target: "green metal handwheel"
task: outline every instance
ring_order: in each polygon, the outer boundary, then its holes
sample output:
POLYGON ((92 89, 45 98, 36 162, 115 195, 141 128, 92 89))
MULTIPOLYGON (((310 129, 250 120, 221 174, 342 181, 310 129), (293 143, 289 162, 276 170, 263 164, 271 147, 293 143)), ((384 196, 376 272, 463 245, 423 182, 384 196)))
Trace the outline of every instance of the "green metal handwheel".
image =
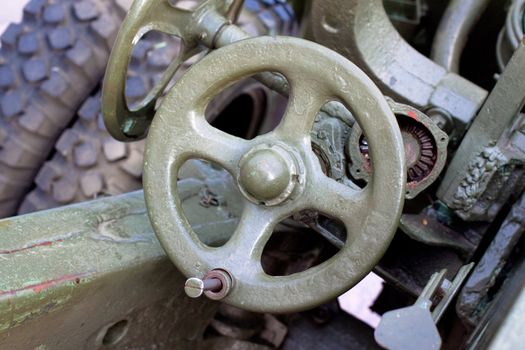
MULTIPOLYGON (((395 118, 381 92, 359 68, 338 54, 320 45, 297 38, 261 37, 241 41, 217 50, 196 64, 168 93, 154 118, 147 141, 144 184, 148 211, 155 231, 170 258, 187 277, 203 278, 211 272, 229 276, 228 290, 219 297, 227 303, 248 310, 264 312, 288 312, 308 309, 336 297, 350 288, 366 275, 381 258, 394 235, 403 205, 406 173, 402 138, 395 118), (220 164, 235 178, 244 200, 244 210, 237 229, 225 245, 214 248, 203 245, 185 218, 177 191, 177 174, 183 164, 191 158, 201 158, 220 164), (251 140, 240 139, 212 127, 205 119, 206 106, 221 90, 245 77, 267 71, 280 73, 287 78, 291 88, 288 108, 280 124, 271 132, 251 140), (287 276, 269 276, 264 272, 260 261, 263 250, 275 227, 281 220, 308 208, 341 221, 347 228, 347 242, 336 255, 319 265, 302 272, 287 276), (368 184, 364 189, 351 188, 326 177, 311 146, 310 133, 317 113, 327 101, 341 101, 351 110, 367 137, 374 171, 368 184)), ((198 281, 192 280, 192 285, 202 288, 198 281)))
POLYGON ((120 29, 110 57, 103 85, 102 109, 106 126, 113 137, 121 141, 134 141, 145 138, 159 98, 181 65, 187 60, 200 51, 199 45, 213 40, 213 38, 206 38, 207 30, 213 33, 238 14, 239 10, 238 6, 239 2, 235 0, 204 0, 193 10, 176 7, 171 0, 135 0, 120 29), (142 101, 134 109, 128 106, 125 93, 126 77, 129 61, 135 46, 142 36, 151 31, 157 31, 181 38, 182 46, 179 54, 166 70, 164 74, 157 84, 142 101), (214 14, 215 21, 206 19, 206 14, 214 14), (200 25, 203 21, 206 22, 201 29, 200 25))

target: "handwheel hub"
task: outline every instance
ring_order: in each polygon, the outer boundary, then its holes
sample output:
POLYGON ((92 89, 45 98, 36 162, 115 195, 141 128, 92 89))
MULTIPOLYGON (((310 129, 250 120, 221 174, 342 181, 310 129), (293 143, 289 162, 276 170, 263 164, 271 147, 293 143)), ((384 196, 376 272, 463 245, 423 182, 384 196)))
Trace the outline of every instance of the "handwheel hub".
POLYGON ((297 163, 293 155, 282 147, 278 145, 262 145, 255 147, 243 156, 239 164, 239 170, 238 183, 242 193, 251 201, 255 203, 270 206, 276 205, 281 203, 288 199, 293 192, 298 179, 297 163))

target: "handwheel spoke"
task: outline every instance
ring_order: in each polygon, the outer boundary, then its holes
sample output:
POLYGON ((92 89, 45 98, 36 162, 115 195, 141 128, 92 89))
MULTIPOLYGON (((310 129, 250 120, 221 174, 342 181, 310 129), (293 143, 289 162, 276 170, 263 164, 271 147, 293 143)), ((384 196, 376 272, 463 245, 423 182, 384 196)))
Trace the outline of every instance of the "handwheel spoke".
POLYGON ((216 163, 223 167, 235 177, 237 176, 239 160, 250 147, 249 142, 240 138, 225 133, 209 125, 203 116, 194 116, 190 118, 183 117, 173 122, 172 135, 178 138, 177 142, 178 146, 173 151, 180 155, 184 153, 186 159, 202 159, 216 163), (178 124, 179 120, 182 123, 178 124))
POLYGON ((224 248, 225 251, 237 261, 244 263, 251 261, 259 261, 265 246, 280 218, 278 211, 265 208, 249 202, 246 203, 241 219, 233 236, 224 248))
POLYGON ((282 120, 276 131, 283 139, 296 141, 305 139, 310 133, 316 116, 325 102, 324 96, 316 91, 316 86, 314 82, 298 80, 300 81, 291 81, 291 93, 289 98, 288 107, 282 120))
POLYGON ((368 188, 361 190, 354 189, 325 176, 321 175, 314 180, 309 193, 309 201, 314 209, 326 215, 331 216, 343 222, 347 230, 347 236, 357 235, 361 231, 363 222, 368 213, 368 206, 370 193, 368 188))

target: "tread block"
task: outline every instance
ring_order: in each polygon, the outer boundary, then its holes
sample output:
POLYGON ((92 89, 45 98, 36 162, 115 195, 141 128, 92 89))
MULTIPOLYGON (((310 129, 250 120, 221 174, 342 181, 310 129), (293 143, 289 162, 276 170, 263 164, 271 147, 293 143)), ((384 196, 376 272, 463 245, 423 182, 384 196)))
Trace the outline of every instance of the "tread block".
POLYGON ((101 174, 97 172, 89 172, 80 177, 80 186, 81 190, 85 197, 92 198, 96 197, 99 194, 103 192, 104 186, 104 182, 103 178, 101 174))
POLYGON ((53 166, 52 166, 51 162, 46 162, 41 169, 35 179, 35 183, 36 183, 38 187, 45 191, 50 191, 52 187, 53 182, 61 177, 61 171, 53 166))
POLYGON ((143 154, 136 150, 132 150, 127 160, 122 163, 120 167, 127 173, 132 176, 139 179, 142 175, 143 169, 143 154))
POLYGON ((137 44, 134 46, 131 57, 131 64, 139 64, 145 60, 146 60, 148 52, 152 49, 153 43, 149 41, 143 40, 139 40, 137 44))
POLYGON ((0 151, 3 147, 3 145, 6 141, 8 137, 8 132, 5 127, 0 127, 0 151))
POLYGON ((64 78, 57 72, 52 72, 52 73, 49 79, 45 81, 42 85, 42 91, 47 95, 51 97, 58 98, 67 93, 68 85, 64 78))
POLYGON ((156 49, 151 51, 147 56, 147 64, 151 67, 156 68, 163 69, 169 66, 176 58, 179 50, 174 48, 170 45, 162 48, 156 49))
POLYGON ((16 90, 14 91, 10 91, 4 95, 0 103, 2 114, 6 117, 11 117, 22 113, 25 103, 22 93, 16 90))
POLYGON ((69 28, 63 26, 53 30, 53 31, 48 34, 48 37, 51 47, 57 50, 61 50, 69 48, 74 44, 75 39, 75 35, 73 31, 69 28))
POLYGON ((81 21, 90 21, 95 19, 99 17, 100 13, 97 7, 93 2, 89 1, 82 1, 74 3, 73 8, 74 14, 77 19, 81 21))
POLYGON ((25 214, 41 210, 47 209, 49 204, 48 202, 43 200, 41 197, 42 192, 38 188, 31 192, 30 192, 21 205, 18 211, 19 214, 25 214))
POLYGON ((147 94, 146 85, 142 77, 138 76, 132 76, 134 77, 129 77, 126 82, 125 91, 127 97, 133 99, 137 99, 143 97, 147 94))
POLYGON ((98 130, 102 131, 106 133, 107 133, 107 130, 105 126, 104 118, 102 113, 99 113, 97 119, 97 124, 98 130))
POLYGON ((58 140, 55 146, 56 150, 64 157, 68 157, 69 154, 71 154, 73 149, 76 144, 80 143, 80 135, 76 131, 71 129, 67 129, 61 136, 58 140))
POLYGON ((74 147, 73 156, 75 165, 80 167, 84 167, 84 168, 93 166, 97 163, 98 153, 98 149, 97 145, 94 141, 90 140, 84 140, 78 144, 74 147))
POLYGON ((19 24, 15 24, 11 23, 7 28, 2 35, 0 40, 1 40, 3 46, 9 47, 13 47, 17 44, 17 40, 20 35, 21 35, 23 31, 23 27, 19 24))
POLYGON ((2 163, 6 164, 14 168, 23 169, 32 169, 34 166, 36 158, 34 154, 27 151, 19 141, 13 138, 8 138, 6 142, 5 142, 1 151, 1 157, 2 163))
POLYGON ((24 13, 24 19, 32 20, 36 20, 40 17, 42 10, 44 6, 47 2, 47 0, 30 0, 25 6, 23 11, 24 13))
POLYGON ((290 24, 289 22, 292 22, 293 20, 292 16, 285 7, 285 5, 278 5, 273 8, 274 12, 279 16, 280 20, 290 24))
POLYGON ((262 9, 261 6, 260 2, 257 0, 246 0, 244 5, 247 10, 251 12, 258 12, 262 9))
POLYGON ((126 157, 127 153, 127 149, 126 144, 118 141, 114 139, 107 139, 103 144, 103 151, 106 159, 110 162, 114 162, 122 159, 126 157))
POLYGON ((40 39, 38 33, 34 32, 24 34, 19 38, 18 43, 18 50, 21 54, 32 55, 39 51, 40 47, 40 39))
POLYGON ((116 36, 118 29, 113 20, 107 16, 104 15, 99 18, 93 22, 92 21, 91 27, 96 34, 102 39, 106 41, 109 47, 116 36))
POLYGON ((258 16, 258 17, 262 22, 268 31, 276 30, 280 30, 281 29, 277 27, 278 24, 276 19, 270 10, 268 10, 261 12, 258 16))
POLYGON ((29 106, 19 120, 19 123, 21 127, 28 131, 45 137, 54 139, 56 132, 56 126, 53 122, 52 124, 47 117, 33 106, 29 106))
POLYGON ((66 54, 67 58, 74 64, 79 67, 83 67, 89 60, 92 56, 92 49, 81 41, 78 41, 66 54))
POLYGON ((27 81, 32 83, 40 81, 44 79, 48 76, 48 64, 44 59, 40 58, 36 58, 28 61, 24 63, 23 68, 23 73, 24 77, 27 81))
POLYGON ((15 84, 15 74, 12 69, 9 65, 2 65, 4 66, 0 66, 0 88, 8 88, 15 84))
POLYGON ((62 4, 57 3, 55 4, 51 4, 45 8, 43 15, 43 19, 45 23, 52 24, 56 24, 62 22, 65 18, 65 12, 62 4))
POLYGON ((58 202, 62 204, 66 204, 71 202, 74 198, 76 194, 79 185, 75 182, 70 180, 66 177, 62 177, 56 181, 52 185, 52 195, 54 199, 58 202))
POLYGON ((96 120, 94 119, 97 118, 97 117, 100 111, 101 105, 100 96, 95 96, 97 97, 91 97, 88 99, 86 101, 81 107, 78 113, 79 117, 86 121, 96 120))

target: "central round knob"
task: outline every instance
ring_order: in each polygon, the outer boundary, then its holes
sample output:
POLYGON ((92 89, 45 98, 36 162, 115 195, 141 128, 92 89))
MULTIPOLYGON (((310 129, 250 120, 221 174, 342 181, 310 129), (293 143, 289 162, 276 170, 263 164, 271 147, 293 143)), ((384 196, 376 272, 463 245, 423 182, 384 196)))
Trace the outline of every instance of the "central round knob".
POLYGON ((267 204, 268 201, 274 200, 282 196, 282 200, 286 199, 293 188, 290 183, 294 170, 290 168, 290 161, 284 158, 284 155, 270 148, 258 150, 249 154, 242 160, 240 166, 239 183, 244 191, 255 200, 267 204))

